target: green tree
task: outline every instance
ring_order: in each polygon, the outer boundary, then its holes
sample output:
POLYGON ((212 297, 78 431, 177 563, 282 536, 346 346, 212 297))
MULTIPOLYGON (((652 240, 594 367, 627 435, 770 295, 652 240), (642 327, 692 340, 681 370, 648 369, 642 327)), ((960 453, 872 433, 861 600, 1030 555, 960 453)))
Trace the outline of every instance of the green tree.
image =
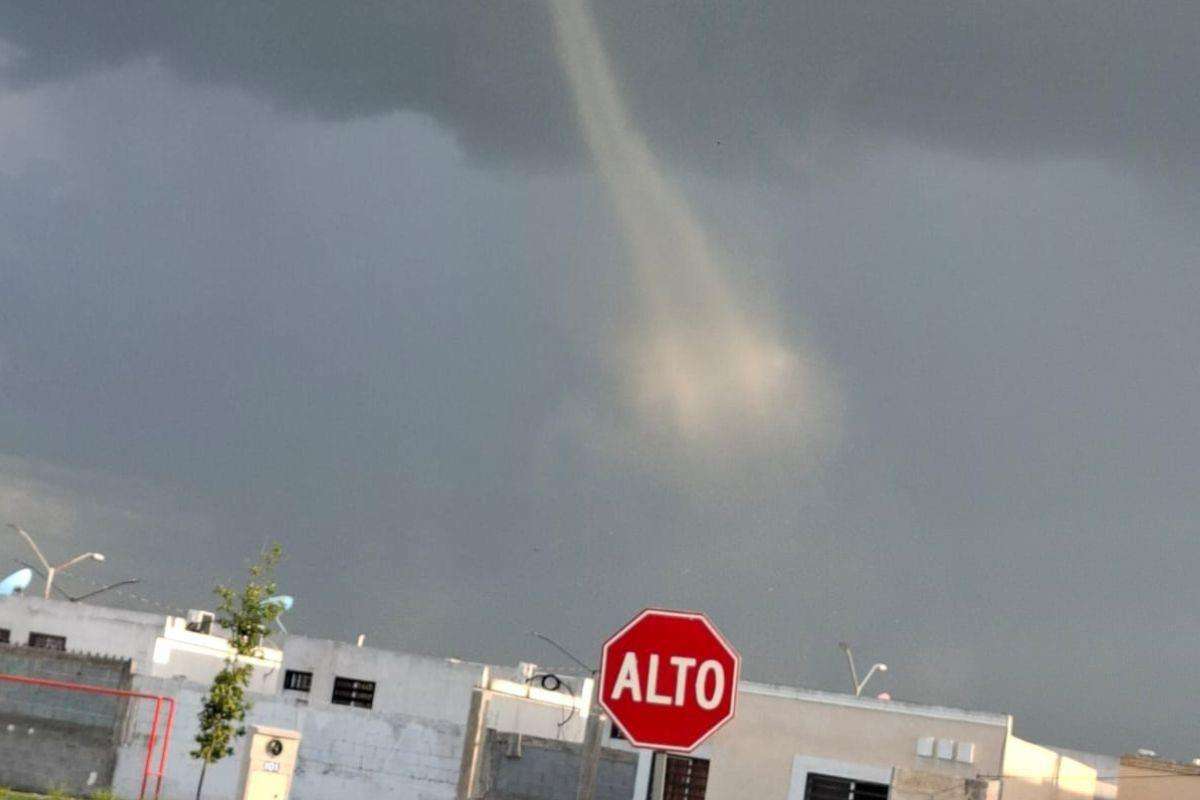
POLYGON ((269 626, 283 610, 278 604, 266 602, 278 591, 273 575, 282 555, 282 546, 275 544, 260 556, 259 561, 248 568, 249 578, 241 591, 219 584, 214 591, 220 600, 215 617, 216 624, 227 632, 232 654, 221 671, 215 676, 203 703, 199 718, 199 728, 196 738, 197 747, 190 755, 202 762, 196 797, 200 799, 207 766, 233 754, 235 741, 245 733, 244 720, 252 704, 245 698, 253 667, 241 659, 261 656, 263 640, 270 631, 269 626))

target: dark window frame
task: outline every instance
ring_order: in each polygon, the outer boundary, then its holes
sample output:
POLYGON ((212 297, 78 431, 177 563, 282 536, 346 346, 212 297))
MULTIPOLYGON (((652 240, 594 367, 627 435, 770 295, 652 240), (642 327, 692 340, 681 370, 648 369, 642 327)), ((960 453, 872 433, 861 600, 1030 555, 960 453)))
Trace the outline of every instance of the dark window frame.
POLYGON ((807 776, 804 796, 805 800, 887 800, 890 795, 890 786, 886 784, 833 775, 809 772, 807 776))
POLYGON ((335 676, 330 702, 334 704, 368 709, 372 709, 377 682, 340 676, 335 676))
POLYGON ((659 754, 655 757, 665 757, 663 800, 705 800, 709 770, 709 760, 675 755, 659 754))
POLYGON ((33 631, 28 634, 27 646, 43 649, 62 652, 66 652, 66 644, 67 640, 65 636, 61 636, 33 631))
POLYGON ((4 628, 0 628, 0 644, 9 644, 11 639, 11 633, 10 629, 4 628))
POLYGON ((311 692, 313 676, 313 672, 300 670, 289 670, 285 670, 284 682, 283 689, 290 691, 294 691, 307 693, 311 692))

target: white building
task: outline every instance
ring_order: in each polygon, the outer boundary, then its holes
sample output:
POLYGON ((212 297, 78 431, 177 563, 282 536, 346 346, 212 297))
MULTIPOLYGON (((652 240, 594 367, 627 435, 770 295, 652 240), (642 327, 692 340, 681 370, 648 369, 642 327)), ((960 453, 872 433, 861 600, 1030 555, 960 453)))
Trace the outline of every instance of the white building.
MULTIPOLYGON (((253 723, 299 730, 303 736, 292 797, 298 800, 401 798, 444 800, 481 796, 482 758, 489 736, 518 735, 500 767, 520 767, 521 737, 581 744, 590 718, 592 680, 578 677, 543 679, 531 665, 509 668, 403 653, 293 635, 281 638, 253 662, 253 723)), ((662 757, 632 748, 606 723, 601 743, 611 752, 625 751, 620 767, 628 772, 629 800, 646 800, 655 784, 666 787, 665 797, 693 800, 815 800, 819 798, 914 800, 1088 800, 1114 797, 1096 784, 1097 771, 1086 756, 1039 746, 1014 736, 1010 716, 741 682, 737 716, 691 755, 662 757), (671 784, 686 780, 689 793, 671 795, 671 784)), ((188 628, 187 620, 97 606, 21 597, 0 600, 0 640, 131 658, 133 690, 174 697, 179 705, 163 790, 165 800, 194 797, 198 766, 189 756, 201 699, 211 678, 230 654, 222 637, 188 628)), ((122 733, 114 777, 115 792, 134 797, 141 781, 149 726, 143 714, 122 733)), ((238 757, 219 762, 207 772, 206 797, 231 797, 238 782, 238 757)), ((538 776, 550 797, 574 797, 572 768, 559 751, 556 772, 538 776)))
MULTIPOLYGON (((252 659, 252 722, 301 731, 303 739, 293 799, 406 797, 451 800, 455 795, 465 726, 473 689, 489 681, 490 671, 486 665, 394 652, 292 635, 264 648, 262 659, 252 659)), ((221 636, 188 630, 186 620, 101 606, 28 597, 0 599, 0 640, 131 659, 133 691, 174 697, 178 705, 163 787, 164 800, 194 797, 199 763, 190 758, 201 701, 209 683, 231 653, 221 636)), ((148 711, 134 711, 132 724, 121 734, 113 789, 121 796, 136 798, 142 778, 150 721, 148 711)), ((204 782, 207 798, 232 797, 237 785, 240 759, 236 756, 211 766, 204 782)))

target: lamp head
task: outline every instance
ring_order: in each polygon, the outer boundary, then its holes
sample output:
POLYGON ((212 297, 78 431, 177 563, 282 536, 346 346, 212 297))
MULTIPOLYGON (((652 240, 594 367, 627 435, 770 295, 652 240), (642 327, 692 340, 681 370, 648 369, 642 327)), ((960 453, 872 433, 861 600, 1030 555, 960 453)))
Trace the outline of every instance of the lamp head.
POLYGON ((96 561, 101 562, 105 561, 105 556, 101 553, 90 553, 91 559, 96 561))

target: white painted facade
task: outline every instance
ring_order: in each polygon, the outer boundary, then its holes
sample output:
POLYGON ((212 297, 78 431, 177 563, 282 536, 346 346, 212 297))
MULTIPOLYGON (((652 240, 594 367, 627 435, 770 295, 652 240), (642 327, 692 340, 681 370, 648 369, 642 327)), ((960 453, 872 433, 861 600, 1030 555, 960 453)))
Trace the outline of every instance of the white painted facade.
MULTIPOLYGON (((296 800, 372 800, 382 797, 453 800, 472 691, 488 682, 489 668, 482 664, 408 654, 290 635, 277 646, 264 648, 263 659, 255 659, 248 722, 298 730, 303 735, 292 797, 296 800), (339 677, 376 684, 371 709, 332 703, 334 682, 339 677), (287 669, 312 673, 308 692, 283 688, 287 669)), ((188 631, 184 619, 77 603, 19 597, 0 600, 0 627, 9 631, 12 644, 25 644, 31 631, 65 637, 67 649, 132 659, 134 691, 173 696, 178 705, 163 788, 163 800, 194 798, 200 763, 191 758, 198 715, 208 684, 230 654, 222 637, 188 631)), ((121 796, 138 796, 150 723, 148 706, 136 710, 119 749, 113 790, 121 796)), ((239 782, 240 752, 210 767, 205 780, 205 798, 233 797, 239 782)))
MULTIPOLYGON (((454 799, 476 692, 482 694, 483 723, 490 729, 569 742, 582 742, 592 706, 592 679, 564 676, 561 687, 546 681, 532 664, 506 668, 294 636, 282 637, 256 666, 249 722, 299 730, 303 736, 293 793, 296 800, 396 797, 436 800, 454 799), (370 710, 332 703, 337 678, 375 684, 370 710), (308 673, 307 691, 286 688, 288 672, 308 673)), ((1014 737, 1009 716, 740 682, 737 715, 691 756, 710 761, 707 800, 802 800, 810 773, 890 785, 894 800, 924 797, 915 785, 953 786, 946 780, 989 779, 989 800, 1088 800, 1113 797, 1096 784, 1097 767, 1086 756, 1042 747, 1014 737)), ((181 619, 96 606, 24 597, 0 600, 0 628, 9 629, 12 643, 23 644, 31 631, 67 637, 67 649, 132 658, 135 690, 174 696, 179 704, 163 800, 193 798, 199 763, 189 758, 201 697, 229 652, 220 638, 188 631, 181 619)), ((149 721, 137 719, 119 751, 115 791, 136 797, 149 721)), ((209 769, 206 797, 231 797, 238 783, 238 754, 209 769)), ((653 775, 649 751, 641 751, 633 800, 644 799, 653 775)), ((636 751, 628 743, 605 736, 604 747, 636 751)))
MULTIPOLYGON (((741 800, 748 797, 805 800, 810 775, 885 785, 894 800, 924 799, 934 795, 945 800, 962 800, 968 781, 984 781, 988 800, 1112 800, 1107 787, 1097 784, 1097 769, 1081 754, 1070 755, 1024 741, 1013 735, 1011 716, 915 704, 744 682, 739 685, 738 714, 690 756, 709 762, 706 800, 741 800)), ((644 798, 653 776, 648 762, 639 771, 635 798, 644 798)))
MULTIPOLYGON (((204 633, 188 630, 185 618, 168 616, 154 641, 150 672, 154 677, 167 678, 182 677, 190 681, 209 684, 227 660, 236 655, 226 639, 217 633, 204 633)), ((281 649, 267 645, 261 648, 258 657, 237 656, 236 662, 252 666, 249 690, 256 693, 274 693, 279 686, 283 656, 281 649)))

